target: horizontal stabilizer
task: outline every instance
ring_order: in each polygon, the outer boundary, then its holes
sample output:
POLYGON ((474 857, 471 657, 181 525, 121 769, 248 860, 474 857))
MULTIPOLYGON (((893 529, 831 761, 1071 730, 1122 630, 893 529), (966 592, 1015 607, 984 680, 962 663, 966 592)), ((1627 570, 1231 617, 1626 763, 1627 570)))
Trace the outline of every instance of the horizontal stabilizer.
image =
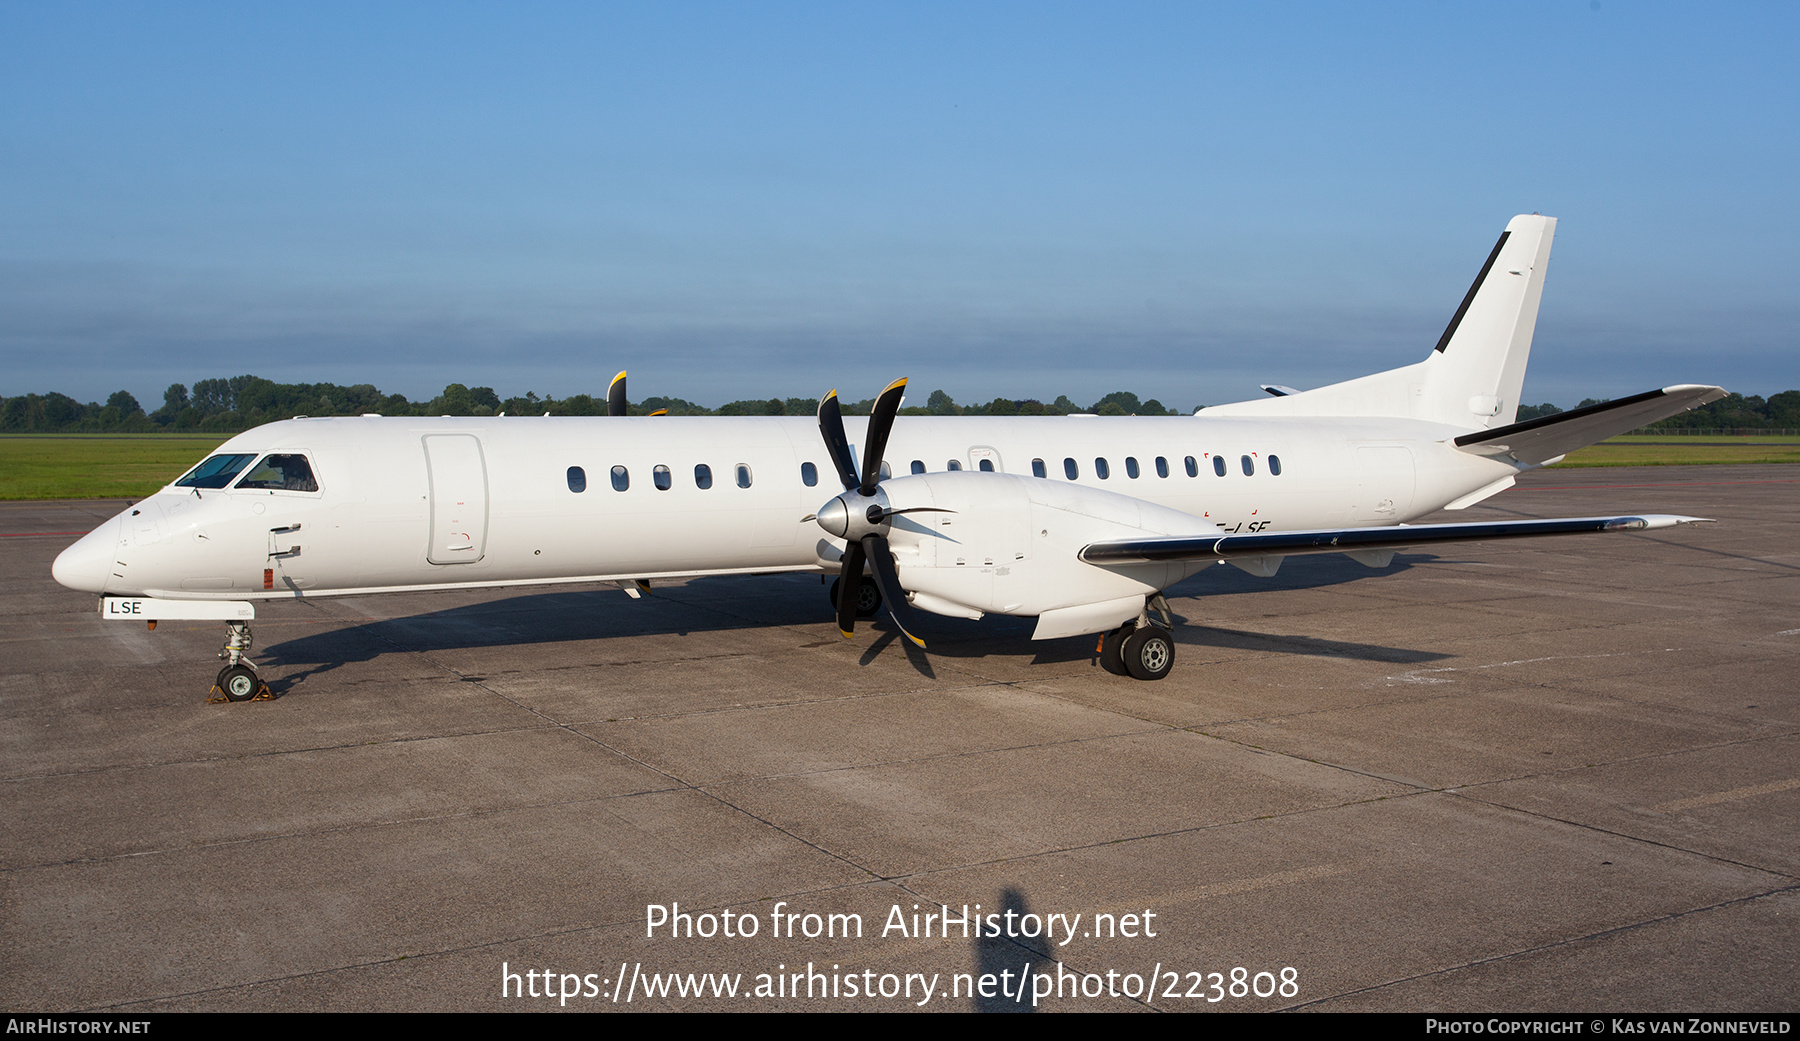
POLYGON ((1457 448, 1474 454, 1510 457, 1523 464, 1535 465, 1726 396, 1723 388, 1697 385, 1677 385, 1489 430, 1473 432, 1453 439, 1457 448))
POLYGON ((1489 541, 1515 538, 1598 532, 1639 531, 1671 527, 1681 524, 1704 522, 1706 518, 1669 515, 1629 516, 1391 526, 1359 528, 1138 539, 1090 544, 1077 554, 1086 563, 1101 565, 1208 560, 1405 548, 1439 543, 1489 541))

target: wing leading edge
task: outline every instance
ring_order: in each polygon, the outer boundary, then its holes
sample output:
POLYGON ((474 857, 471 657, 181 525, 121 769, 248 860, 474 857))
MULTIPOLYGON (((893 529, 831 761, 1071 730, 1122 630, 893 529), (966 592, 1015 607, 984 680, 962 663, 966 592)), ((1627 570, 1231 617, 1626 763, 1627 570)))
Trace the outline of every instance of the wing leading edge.
POLYGON ((1645 515, 1418 525, 1123 540, 1089 544, 1077 554, 1083 562, 1098 565, 1228 559, 1405 548, 1439 543, 1485 541, 1554 535, 1650 530, 1709 521, 1705 518, 1670 515, 1645 515))

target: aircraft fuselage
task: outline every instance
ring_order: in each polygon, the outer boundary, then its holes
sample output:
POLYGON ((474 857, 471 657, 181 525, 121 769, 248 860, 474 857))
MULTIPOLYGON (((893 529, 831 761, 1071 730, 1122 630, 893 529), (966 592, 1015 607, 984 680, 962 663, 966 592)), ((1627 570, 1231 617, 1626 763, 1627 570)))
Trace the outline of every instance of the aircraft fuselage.
MULTIPOLYGON (((409 589, 834 569, 843 546, 806 519, 841 491, 814 421, 808 417, 438 418, 361 417, 289 420, 232 437, 217 453, 304 455, 318 490, 166 488, 98 528, 57 562, 63 584, 111 595, 237 600, 409 589)), ((1518 465, 1457 451, 1446 442, 1458 429, 1417 420, 1208 418, 1187 417, 906 417, 896 427, 886 455, 894 474, 882 486, 903 497, 912 471, 1032 474, 1041 466, 1045 481, 1108 492, 1179 511, 1218 531, 1237 532, 1387 525, 1409 521, 1518 471, 1518 465)), ((867 420, 846 417, 847 434, 855 444, 867 420)), ((945 567, 981 563, 939 553, 945 567)))

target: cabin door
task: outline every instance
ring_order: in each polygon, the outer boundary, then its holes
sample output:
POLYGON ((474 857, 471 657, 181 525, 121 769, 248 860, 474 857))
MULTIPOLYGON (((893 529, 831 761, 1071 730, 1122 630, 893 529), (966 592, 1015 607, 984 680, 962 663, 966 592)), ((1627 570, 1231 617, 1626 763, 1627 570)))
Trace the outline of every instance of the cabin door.
POLYGON ((488 487, 480 438, 470 434, 428 435, 423 439, 427 463, 431 509, 431 525, 427 559, 434 564, 474 563, 484 557, 488 507, 488 487))

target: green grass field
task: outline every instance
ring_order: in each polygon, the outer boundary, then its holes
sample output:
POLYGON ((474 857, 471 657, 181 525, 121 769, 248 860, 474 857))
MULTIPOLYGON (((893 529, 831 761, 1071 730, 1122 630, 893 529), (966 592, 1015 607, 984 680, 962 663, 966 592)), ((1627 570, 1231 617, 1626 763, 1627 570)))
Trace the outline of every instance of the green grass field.
MULTIPOLYGON (((0 500, 111 498, 144 498, 187 470, 225 440, 221 436, 139 435, 0 436, 0 500)), ((1732 437, 1643 435, 1621 437, 1572 453, 1560 467, 1649 466, 1719 464, 1800 463, 1800 436, 1732 437)))
POLYGON ((1572 453, 1558 467, 1660 466, 1671 465, 1794 463, 1800 463, 1800 436, 1713 436, 1625 435, 1572 453))
POLYGON ((0 436, 0 500, 110 498, 143 498, 184 473, 226 439, 216 436, 149 435, 78 435, 46 437, 15 435, 0 436))

